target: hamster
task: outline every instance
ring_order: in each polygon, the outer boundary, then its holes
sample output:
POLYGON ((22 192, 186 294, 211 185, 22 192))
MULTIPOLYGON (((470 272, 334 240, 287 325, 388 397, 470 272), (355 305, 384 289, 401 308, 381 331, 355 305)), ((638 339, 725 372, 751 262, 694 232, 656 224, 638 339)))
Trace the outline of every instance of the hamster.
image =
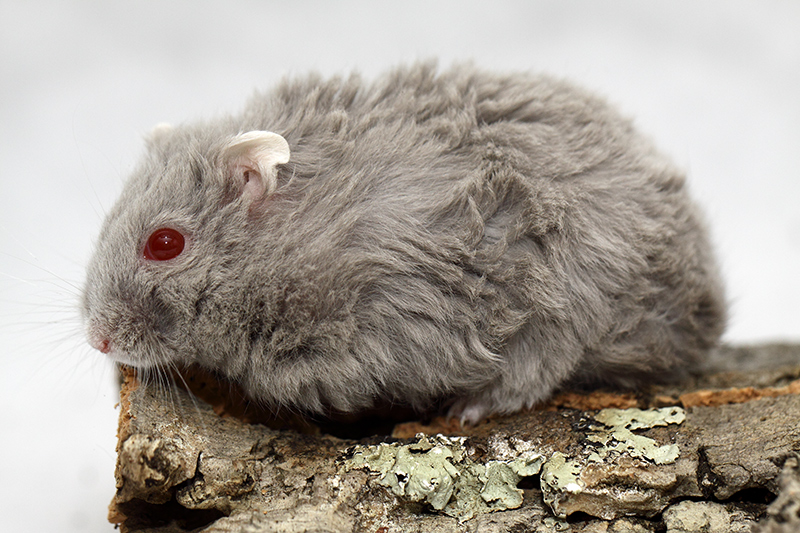
POLYGON ((603 100, 565 82, 541 75, 489 73, 468 65, 442 70, 431 64, 399 67, 368 84, 357 75, 325 79, 316 75, 286 79, 271 91, 256 95, 239 115, 175 127, 158 126, 148 141, 146 154, 103 224, 87 274, 81 310, 90 344, 116 361, 139 368, 166 369, 195 364, 238 382, 253 401, 272 408, 287 407, 311 413, 358 412, 384 401, 424 411, 442 403, 463 422, 474 423, 491 414, 514 412, 548 398, 557 388, 575 384, 634 386, 686 373, 718 342, 726 321, 723 289, 702 218, 687 191, 684 175, 603 100))

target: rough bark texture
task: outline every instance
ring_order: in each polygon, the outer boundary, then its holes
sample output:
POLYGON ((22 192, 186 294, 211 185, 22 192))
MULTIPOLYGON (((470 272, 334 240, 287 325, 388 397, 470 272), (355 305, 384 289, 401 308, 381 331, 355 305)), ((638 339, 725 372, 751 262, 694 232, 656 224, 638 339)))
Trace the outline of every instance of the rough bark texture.
POLYGON ((187 380, 193 396, 176 387, 141 386, 132 371, 124 371, 118 447, 117 487, 108 518, 125 532, 500 532, 574 531, 579 532, 800 531, 800 346, 770 345, 721 349, 701 375, 678 386, 660 387, 634 394, 603 391, 588 393, 565 392, 536 410, 495 418, 467 430, 443 420, 389 424, 337 422, 317 425, 289 420, 290 429, 272 429, 277 422, 251 408, 229 387, 192 373, 187 380), (381 436, 390 427, 393 436, 381 436))

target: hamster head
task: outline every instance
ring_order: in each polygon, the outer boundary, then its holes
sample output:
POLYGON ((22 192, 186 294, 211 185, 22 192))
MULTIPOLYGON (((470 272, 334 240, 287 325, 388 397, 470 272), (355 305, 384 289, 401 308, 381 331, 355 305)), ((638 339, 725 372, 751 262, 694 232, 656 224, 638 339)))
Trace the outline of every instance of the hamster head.
POLYGON ((226 272, 241 264, 256 218, 263 217, 279 185, 279 167, 289 162, 290 152, 287 142, 278 133, 255 131, 236 134, 212 133, 199 129, 174 129, 160 124, 152 133, 145 161, 128 181, 118 201, 106 218, 88 268, 82 303, 82 313, 90 344, 116 361, 139 368, 166 368, 195 363, 223 370, 219 361, 208 361, 208 357, 236 350, 237 338, 226 334, 236 329, 225 321, 201 319, 201 310, 212 307, 234 322, 242 291, 226 272), (223 328, 212 335, 198 335, 198 329, 223 328), (217 341, 229 344, 225 346, 208 346, 217 341))

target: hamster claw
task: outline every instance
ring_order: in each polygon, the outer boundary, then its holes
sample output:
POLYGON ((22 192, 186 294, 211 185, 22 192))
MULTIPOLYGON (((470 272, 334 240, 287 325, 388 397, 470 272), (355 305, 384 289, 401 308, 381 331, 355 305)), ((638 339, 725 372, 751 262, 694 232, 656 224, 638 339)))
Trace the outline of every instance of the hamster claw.
POLYGON ((492 411, 490 406, 484 401, 478 398, 463 398, 456 401, 449 409, 447 415, 448 420, 454 418, 458 419, 462 428, 473 427, 477 425, 485 419, 492 411))

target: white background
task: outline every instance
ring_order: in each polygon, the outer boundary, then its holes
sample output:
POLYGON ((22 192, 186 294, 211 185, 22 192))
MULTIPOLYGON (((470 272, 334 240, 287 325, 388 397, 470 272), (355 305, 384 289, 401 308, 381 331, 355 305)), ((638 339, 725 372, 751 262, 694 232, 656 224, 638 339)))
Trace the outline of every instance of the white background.
POLYGON ((370 77, 404 60, 439 58, 442 66, 468 58, 489 69, 545 71, 572 79, 609 97, 688 172, 693 192, 708 212, 733 307, 727 341, 800 340, 800 2, 755 0, 641 2, 525 1, 282 2, 230 1, 45 2, 0 0, 0 361, 0 531, 112 531, 104 516, 112 493, 117 398, 110 365, 84 345, 76 305, 85 264, 102 218, 143 147, 142 138, 157 122, 180 122, 238 110, 255 88, 267 88, 283 75, 317 69, 326 75, 358 69, 370 77))

